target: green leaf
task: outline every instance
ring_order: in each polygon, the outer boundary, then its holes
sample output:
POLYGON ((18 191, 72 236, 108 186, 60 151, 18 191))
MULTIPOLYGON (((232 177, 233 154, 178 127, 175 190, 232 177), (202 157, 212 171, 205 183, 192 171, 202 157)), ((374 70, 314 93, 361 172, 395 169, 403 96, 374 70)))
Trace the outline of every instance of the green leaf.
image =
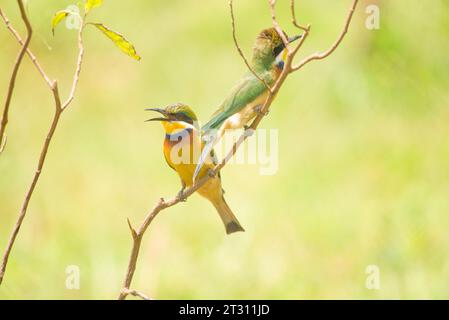
POLYGON ((52 32, 54 36, 55 27, 64 19, 70 14, 70 12, 66 10, 62 10, 55 13, 51 21, 52 32))
POLYGON ((100 23, 89 23, 92 24, 100 30, 110 39, 112 40, 119 49, 130 56, 136 60, 140 60, 141 58, 137 53, 134 46, 120 34, 112 30, 100 23))
POLYGON ((90 10, 90 9, 101 6, 103 1, 104 0, 86 0, 85 9, 85 13, 87 14, 90 10))

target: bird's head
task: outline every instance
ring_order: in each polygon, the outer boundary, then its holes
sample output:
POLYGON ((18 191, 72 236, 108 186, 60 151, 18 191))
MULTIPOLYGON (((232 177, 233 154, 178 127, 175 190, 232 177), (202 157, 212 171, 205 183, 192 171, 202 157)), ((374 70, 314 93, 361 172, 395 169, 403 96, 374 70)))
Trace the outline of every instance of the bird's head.
MULTIPOLYGON (((253 64, 258 65, 265 67, 271 67, 272 64, 281 53, 285 53, 284 49, 286 49, 283 40, 274 27, 262 30, 257 37, 253 50, 253 64)), ((303 35, 297 35, 292 37, 288 37, 284 31, 284 34, 289 44, 290 43, 301 38, 303 35)))
POLYGON ((170 134, 175 131, 184 129, 189 128, 198 129, 198 123, 197 118, 195 114, 191 108, 187 105, 182 103, 175 103, 177 104, 170 105, 165 108, 150 108, 144 109, 148 111, 152 111, 160 113, 163 116, 161 117, 152 118, 145 121, 156 121, 161 122, 166 132, 170 134))

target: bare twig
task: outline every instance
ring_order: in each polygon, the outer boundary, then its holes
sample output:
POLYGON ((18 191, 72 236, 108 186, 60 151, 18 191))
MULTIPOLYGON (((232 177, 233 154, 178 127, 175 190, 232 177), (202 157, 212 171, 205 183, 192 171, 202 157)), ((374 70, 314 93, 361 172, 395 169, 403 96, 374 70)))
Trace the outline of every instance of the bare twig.
POLYGON ((124 289, 123 291, 125 294, 134 296, 140 298, 144 300, 153 300, 153 299, 147 296, 139 291, 135 290, 130 290, 124 289))
MULTIPOLYGON (((47 75, 43 69, 40 65, 36 57, 28 47, 26 50, 27 54, 32 61, 35 66, 50 88, 51 90, 52 82, 52 81, 47 75)), ((14 29, 7 16, 3 13, 1 9, 0 10, 0 15, 4 21, 8 29, 13 35, 15 37, 19 44, 23 46, 24 43, 18 32, 14 29)))
POLYGON ((271 89, 267 82, 261 77, 256 73, 250 65, 243 52, 238 43, 238 41, 236 35, 235 20, 233 8, 233 0, 229 0, 230 13, 231 17, 232 32, 233 38, 234 43, 238 51, 238 52, 244 61, 247 67, 252 74, 258 79, 262 82, 269 91, 271 91, 271 89))
POLYGON ((0 284, 2 283, 11 251, 25 217, 30 200, 43 168, 43 167, 50 143, 59 121, 62 110, 58 90, 57 84, 55 81, 52 90, 55 100, 55 104, 56 106, 52 122, 45 141, 41 151, 37 167, 31 183, 25 196, 18 218, 14 227, 3 256, 2 262, 0 268, 0 284))
POLYGON ((288 43, 289 45, 289 43, 287 38, 285 34, 277 21, 276 16, 275 8, 276 2, 276 0, 268 0, 269 6, 270 6, 271 16, 273 27, 274 27, 281 38, 285 47, 288 51, 289 49, 288 43))
POLYGON ((292 67, 292 71, 296 71, 300 69, 310 62, 314 60, 321 60, 327 57, 335 51, 342 41, 347 32, 348 32, 349 26, 359 0, 353 0, 352 4, 349 10, 346 18, 344 27, 342 31, 337 39, 331 47, 327 50, 321 53, 316 53, 311 55, 303 60, 296 66, 292 67))
MULTIPOLYGON (((32 34, 32 28, 27 16, 25 10, 22 0, 17 0, 23 22, 24 22, 27 30, 27 34, 26 38, 18 55, 14 64, 13 71, 10 78, 9 85, 1 119, 0 124, 0 153, 3 151, 6 144, 5 132, 8 120, 9 109, 14 89, 16 79, 18 72, 20 66, 29 44, 31 40, 32 34)), ((9 20, 4 20, 7 26, 10 24, 9 20)), ((0 14, 3 18, 3 12, 0 8, 0 14)))
POLYGON ((79 76, 81 71, 81 67, 84 55, 84 48, 82 36, 84 29, 85 23, 84 25, 85 16, 85 14, 81 22, 80 28, 78 32, 78 46, 79 50, 76 68, 71 89, 69 96, 62 106, 62 111, 66 109, 70 104, 73 101, 75 93, 79 79, 79 76))
POLYGON ((7 135, 4 135, 3 143, 0 145, 0 154, 2 153, 6 145, 7 141, 7 135))
MULTIPOLYGON (((28 49, 28 54, 44 79, 49 85, 54 98, 55 109, 52 121, 45 140, 41 150, 36 170, 34 174, 30 185, 28 189, 23 202, 15 225, 11 234, 6 248, 3 257, 0 267, 0 285, 2 283, 11 251, 26 215, 28 206, 41 173, 45 162, 49 147, 58 124, 62 113, 69 105, 73 100, 80 74, 84 51, 82 39, 82 34, 84 27, 84 20, 83 18, 78 34, 78 44, 79 50, 76 69, 70 93, 64 104, 61 103, 57 82, 56 80, 51 81, 41 67, 36 58, 28 49)), ((10 23, 7 23, 9 29, 15 36, 19 43, 21 39, 17 32, 13 29, 10 23)), ((5 21, 9 21, 5 17, 3 13, 2 16, 5 21)), ((26 18, 26 12, 22 13, 26 18)))
POLYGON ((303 30, 304 31, 308 32, 309 31, 309 27, 305 27, 297 23, 296 15, 295 10, 295 0, 290 0, 290 8, 291 12, 292 24, 296 27, 303 30))

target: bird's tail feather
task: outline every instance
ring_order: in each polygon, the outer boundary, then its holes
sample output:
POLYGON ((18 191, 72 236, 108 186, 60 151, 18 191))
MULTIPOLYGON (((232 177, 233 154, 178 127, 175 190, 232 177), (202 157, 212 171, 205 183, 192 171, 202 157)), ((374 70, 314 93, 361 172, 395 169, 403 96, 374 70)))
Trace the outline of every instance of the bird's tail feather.
POLYGON ((214 201, 212 202, 219 214, 224 224, 226 231, 227 235, 232 233, 241 231, 244 232, 244 228, 240 225, 240 223, 228 205, 223 197, 218 201, 214 201))

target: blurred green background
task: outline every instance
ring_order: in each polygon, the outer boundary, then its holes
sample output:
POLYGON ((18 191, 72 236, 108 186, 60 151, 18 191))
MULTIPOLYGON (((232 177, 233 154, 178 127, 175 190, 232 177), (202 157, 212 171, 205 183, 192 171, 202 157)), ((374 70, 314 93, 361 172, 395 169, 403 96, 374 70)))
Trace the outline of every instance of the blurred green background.
MULTIPOLYGON (((157 299, 182 298, 245 299, 352 298, 449 298, 449 74, 449 3, 443 0, 375 1, 361 1, 347 38, 331 58, 311 64, 288 78, 261 127, 279 129, 279 172, 272 176, 260 176, 257 165, 229 165, 222 171, 227 200, 247 231, 227 237, 212 205, 197 195, 158 216, 145 236, 133 287, 157 299), (365 26, 367 4, 380 5, 381 30, 368 30, 365 26), (380 267, 381 290, 368 290, 365 286, 367 265, 380 267)), ((26 298, 101 299, 116 298, 122 284, 132 243, 126 221, 127 216, 137 226, 160 196, 170 197, 179 190, 179 178, 168 168, 162 155, 163 128, 146 122, 145 105, 160 106, 179 101, 191 104, 203 121, 208 118, 246 69, 233 45, 227 1, 164 0, 106 1, 102 7, 91 10, 90 21, 102 22, 131 40, 142 58, 139 63, 124 55, 93 27, 85 30, 85 59, 76 98, 60 122, 43 173, 30 204, 29 211, 13 251, 0 293, 2 299, 26 298), (78 265, 81 271, 81 290, 68 290, 65 286, 67 265, 78 265)), ((11 107, 7 149, 0 157, 0 247, 3 251, 35 168, 54 108, 51 94, 26 56, 19 75, 11 107)), ((68 94, 76 59, 76 32, 59 25, 54 38, 48 25, 54 12, 74 2, 33 0, 26 5, 35 31, 31 47, 49 74, 58 80, 63 98, 68 94)), ((340 32, 350 1, 297 1, 300 22, 313 24, 312 32, 300 56, 327 48, 340 32)), ((271 23, 266 1, 236 0, 237 33, 243 50, 249 55, 256 34, 271 23)), ((2 23, 0 30, 0 99, 3 103, 10 74, 19 47, 2 23)), ((1 1, 2 8, 23 36, 24 32, 15 1, 1 1)), ((278 0, 278 18, 289 34, 294 32, 289 20, 289 1, 278 0)))

